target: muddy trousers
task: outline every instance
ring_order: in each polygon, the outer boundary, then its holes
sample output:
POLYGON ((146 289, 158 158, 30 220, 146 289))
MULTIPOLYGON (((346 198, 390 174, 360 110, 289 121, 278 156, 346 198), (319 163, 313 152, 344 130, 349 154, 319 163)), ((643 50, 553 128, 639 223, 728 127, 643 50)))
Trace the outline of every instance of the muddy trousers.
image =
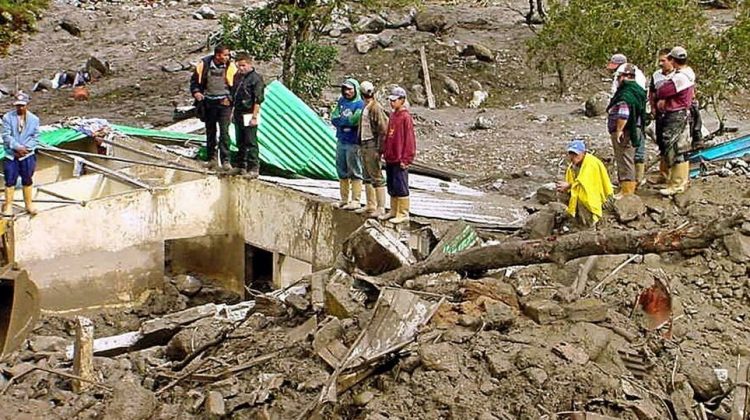
POLYGON ((364 183, 370 185, 376 188, 384 187, 386 184, 381 165, 381 160, 379 147, 373 139, 369 141, 363 141, 360 147, 360 153, 363 167, 364 183))
POLYGON ((207 150, 207 161, 216 158, 217 142, 217 130, 219 135, 218 142, 218 158, 221 164, 229 162, 229 140, 230 142, 229 130, 232 114, 232 106, 222 105, 219 100, 205 99, 205 119, 207 150))
POLYGON ((239 114, 235 113, 234 119, 235 135, 238 151, 235 162, 233 166, 240 169, 245 169, 252 170, 259 168, 259 149, 257 139, 257 126, 244 126, 243 114, 239 114))
POLYGON ((635 148, 633 146, 627 133, 623 133, 623 135, 618 138, 616 137, 616 133, 611 133, 611 139, 617 171, 617 175, 620 182, 625 181, 635 181, 635 148))

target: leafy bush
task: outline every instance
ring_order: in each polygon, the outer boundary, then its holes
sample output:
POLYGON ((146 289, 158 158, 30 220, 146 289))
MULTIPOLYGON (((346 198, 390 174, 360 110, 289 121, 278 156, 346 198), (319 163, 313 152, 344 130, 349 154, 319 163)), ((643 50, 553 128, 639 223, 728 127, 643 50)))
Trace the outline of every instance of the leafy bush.
POLYGON ((655 68, 655 55, 661 49, 681 45, 688 50, 688 63, 697 72, 699 93, 704 106, 712 104, 721 120, 717 105, 729 94, 748 86, 747 66, 750 62, 750 7, 744 4, 739 7, 735 21, 729 28, 719 31, 710 27, 703 11, 694 0, 613 0, 606 2, 599 0, 570 0, 567 5, 557 2, 549 9, 545 26, 527 43, 530 62, 544 73, 556 72, 560 83, 561 92, 565 91, 569 77, 591 68, 603 68, 609 57, 616 52, 624 53, 630 61, 646 71, 655 68))
POLYGON ((18 41, 22 33, 35 31, 37 19, 48 4, 49 0, 0 0, 0 55, 7 55, 8 48, 11 44, 18 41))

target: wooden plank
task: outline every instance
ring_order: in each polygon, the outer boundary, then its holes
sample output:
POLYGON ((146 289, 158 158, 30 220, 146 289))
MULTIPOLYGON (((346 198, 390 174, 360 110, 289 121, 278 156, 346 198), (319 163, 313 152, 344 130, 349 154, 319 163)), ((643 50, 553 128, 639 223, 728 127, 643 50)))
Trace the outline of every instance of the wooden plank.
POLYGON ((435 103, 435 99, 433 94, 432 89, 427 60, 425 48, 423 45, 420 49, 420 56, 425 88, 427 99, 429 109, 433 109, 436 107, 435 103))
MULTIPOLYGON (((750 397, 750 393, 747 386, 736 386, 734 393, 733 403, 730 420, 745 420, 750 417, 748 407, 748 400, 750 397)), ((737 373, 735 383, 747 383, 750 375, 750 361, 745 360, 741 363, 737 373)))

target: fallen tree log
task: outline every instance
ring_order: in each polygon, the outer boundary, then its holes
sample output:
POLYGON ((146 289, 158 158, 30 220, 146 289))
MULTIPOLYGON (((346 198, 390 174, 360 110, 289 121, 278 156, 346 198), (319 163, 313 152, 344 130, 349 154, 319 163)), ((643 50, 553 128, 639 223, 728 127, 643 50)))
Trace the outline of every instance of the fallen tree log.
POLYGON ((540 240, 510 241, 488 246, 473 248, 435 260, 430 260, 392 270, 378 277, 382 284, 394 284, 401 285, 407 280, 421 275, 449 271, 468 272, 544 263, 561 263, 578 258, 595 255, 660 253, 665 252, 706 248, 716 239, 731 233, 731 229, 749 219, 747 214, 736 214, 728 218, 718 220, 705 226, 695 225, 668 230, 628 231, 588 231, 557 237, 551 237, 540 240))

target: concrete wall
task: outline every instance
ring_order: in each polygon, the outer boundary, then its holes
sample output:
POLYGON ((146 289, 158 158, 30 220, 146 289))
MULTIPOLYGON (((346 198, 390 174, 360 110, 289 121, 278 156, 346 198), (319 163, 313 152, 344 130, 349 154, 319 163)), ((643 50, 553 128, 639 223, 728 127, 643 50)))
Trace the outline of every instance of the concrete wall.
MULTIPOLYGON (((20 217, 14 225, 16 259, 40 288, 43 309, 60 310, 130 302, 143 292, 160 284, 164 269, 164 243, 168 240, 190 239, 180 251, 181 258, 187 260, 204 256, 191 268, 224 267, 212 273, 228 281, 226 286, 240 293, 244 282, 244 242, 310 264, 314 271, 330 266, 339 252, 342 241, 363 222, 360 216, 336 209, 317 198, 261 181, 252 181, 236 178, 205 177, 149 192, 144 190, 129 190, 113 196, 95 199, 84 207, 72 205, 45 210, 33 218, 20 217), (225 238, 218 242, 223 251, 210 250, 217 238, 225 238), (198 237, 210 237, 203 242, 198 237)), ((95 182, 80 182, 66 188, 66 192, 75 197, 91 196, 102 187, 95 182)))

